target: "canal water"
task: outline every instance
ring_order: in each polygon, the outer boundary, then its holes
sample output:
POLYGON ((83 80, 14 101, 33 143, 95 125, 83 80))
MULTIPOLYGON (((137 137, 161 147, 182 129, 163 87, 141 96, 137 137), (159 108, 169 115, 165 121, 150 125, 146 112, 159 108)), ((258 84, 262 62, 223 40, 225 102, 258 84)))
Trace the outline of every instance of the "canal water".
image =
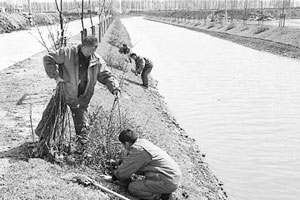
POLYGON ((167 104, 179 123, 191 137, 195 138, 200 148, 206 155, 206 160, 216 176, 225 183, 225 188, 231 200, 300 200, 300 62, 298 61, 254 50, 223 40, 190 30, 169 25, 153 22, 138 17, 121 19, 130 34, 134 48, 134 52, 151 59, 154 63, 152 75, 158 82, 158 88, 160 92, 166 99, 167 104))

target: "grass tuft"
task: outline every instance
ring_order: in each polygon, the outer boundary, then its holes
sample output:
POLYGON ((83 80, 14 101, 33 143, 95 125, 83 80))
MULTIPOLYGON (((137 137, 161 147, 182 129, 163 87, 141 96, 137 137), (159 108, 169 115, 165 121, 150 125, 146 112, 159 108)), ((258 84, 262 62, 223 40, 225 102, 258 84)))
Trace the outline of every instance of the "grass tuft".
POLYGON ((259 34, 268 30, 270 29, 264 26, 261 26, 259 27, 255 30, 254 34, 259 34))
POLYGON ((231 30, 232 29, 236 27, 236 24, 232 23, 228 25, 225 29, 225 31, 231 30))
POLYGON ((215 25, 214 23, 210 23, 207 28, 208 29, 210 29, 216 26, 215 25))
POLYGON ((242 32, 250 29, 248 28, 250 27, 245 27, 240 30, 242 32))

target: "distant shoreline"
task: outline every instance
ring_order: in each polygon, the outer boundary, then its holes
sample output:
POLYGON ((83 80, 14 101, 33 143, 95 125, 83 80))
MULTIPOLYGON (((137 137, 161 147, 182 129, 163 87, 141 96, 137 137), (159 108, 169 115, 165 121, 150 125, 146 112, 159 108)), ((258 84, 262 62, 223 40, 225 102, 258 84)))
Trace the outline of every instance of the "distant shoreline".
POLYGON ((223 24, 215 23, 207 23, 203 22, 201 23, 197 22, 187 21, 180 22, 169 19, 157 17, 147 17, 146 19, 154 21, 168 24, 189 29, 207 34, 216 37, 230 41, 256 50, 269 52, 277 55, 291 58, 300 60, 300 29, 296 28, 285 27, 281 27, 266 25, 257 26, 256 24, 251 24, 245 25, 240 21, 236 21, 232 23, 223 24))

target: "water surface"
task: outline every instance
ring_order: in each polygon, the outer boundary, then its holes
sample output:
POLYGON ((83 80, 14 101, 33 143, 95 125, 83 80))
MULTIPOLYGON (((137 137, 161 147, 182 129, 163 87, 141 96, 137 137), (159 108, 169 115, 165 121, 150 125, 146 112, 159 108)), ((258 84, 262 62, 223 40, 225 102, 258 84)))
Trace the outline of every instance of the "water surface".
POLYGON ((180 124, 197 142, 201 149, 207 156, 207 162, 218 178, 225 183, 225 188, 231 200, 296 200, 300 199, 300 136, 300 62, 298 61, 254 50, 226 41, 193 31, 164 24, 148 21, 141 18, 128 18, 122 20, 131 37, 135 52, 149 58, 154 62, 153 77, 158 80, 158 89, 166 98, 167 103, 180 124))

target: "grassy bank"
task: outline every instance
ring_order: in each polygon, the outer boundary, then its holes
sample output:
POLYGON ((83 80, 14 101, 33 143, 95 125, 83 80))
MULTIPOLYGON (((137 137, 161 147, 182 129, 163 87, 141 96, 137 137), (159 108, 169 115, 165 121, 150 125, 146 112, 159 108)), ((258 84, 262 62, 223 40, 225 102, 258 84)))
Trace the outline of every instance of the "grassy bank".
MULTIPOLYGON (((100 161, 96 162, 102 155, 95 153, 96 147, 95 140, 103 140, 97 130, 90 136, 89 149, 95 159, 69 163, 53 164, 41 159, 28 157, 29 142, 33 140, 32 135, 31 122, 35 128, 55 87, 55 81, 49 79, 43 69, 42 58, 46 51, 35 55, 0 72, 0 89, 3 93, 0 97, 0 108, 1 114, 0 129, 1 133, 0 138, 0 199, 115 199, 112 195, 102 192, 94 187, 74 182, 69 178, 71 173, 82 174, 90 177, 98 183, 122 194, 130 199, 136 199, 127 193, 125 189, 115 184, 103 181, 98 177, 103 173, 100 161)), ((124 43, 130 44, 130 39, 126 30, 119 20, 115 20, 100 44, 97 51, 107 62, 112 70, 122 82, 122 95, 118 106, 119 112, 115 111, 114 120, 122 120, 122 126, 128 126, 136 128, 142 136, 152 141, 170 154, 178 163, 183 172, 183 181, 181 186, 175 193, 176 199, 226 199, 226 194, 220 181, 213 175, 205 161, 205 155, 201 153, 193 138, 192 140, 176 121, 168 109, 163 98, 156 89, 156 82, 152 79, 148 91, 140 87, 141 80, 129 71, 123 70, 134 66, 124 67, 123 59, 118 52, 118 45, 124 43)), ((92 114, 98 113, 106 128, 105 118, 111 113, 114 99, 108 90, 103 85, 98 84, 95 89, 95 93, 88 111, 92 114)), ((70 39, 69 43, 75 44, 80 42, 80 34, 70 39)))

